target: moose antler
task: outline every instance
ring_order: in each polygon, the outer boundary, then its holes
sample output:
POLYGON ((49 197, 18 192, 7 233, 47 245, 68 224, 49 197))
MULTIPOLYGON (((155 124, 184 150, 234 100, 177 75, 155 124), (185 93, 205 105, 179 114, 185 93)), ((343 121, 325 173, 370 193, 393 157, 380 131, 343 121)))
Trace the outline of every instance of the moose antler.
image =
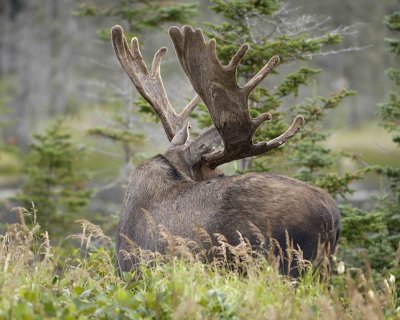
POLYGON ((262 154, 283 144, 297 133, 304 123, 304 119, 302 115, 297 116, 289 129, 284 133, 273 140, 260 142, 254 145, 252 139, 258 127, 265 121, 271 119, 271 115, 267 113, 262 114, 256 118, 251 118, 248 108, 248 97, 251 92, 268 74, 279 62, 278 56, 272 57, 266 65, 249 81, 243 87, 239 87, 236 80, 236 72, 239 63, 249 48, 245 43, 232 58, 228 65, 222 65, 216 54, 216 42, 213 38, 206 44, 201 29, 194 29, 188 25, 182 28, 170 27, 169 32, 182 67, 189 78, 193 87, 204 102, 211 116, 212 120, 224 143, 224 149, 203 155, 203 160, 212 168, 231 161, 243 158, 262 154))
POLYGON ((181 127, 183 127, 188 116, 200 101, 200 97, 196 95, 183 110, 181 113, 177 114, 171 104, 166 93, 160 74, 160 66, 162 58, 167 53, 167 48, 161 48, 156 52, 153 60, 151 73, 148 69, 142 57, 139 47, 139 43, 136 37, 132 39, 130 49, 123 33, 123 28, 117 25, 112 28, 112 41, 115 53, 121 65, 139 92, 150 104, 160 119, 169 140, 170 142, 181 127))

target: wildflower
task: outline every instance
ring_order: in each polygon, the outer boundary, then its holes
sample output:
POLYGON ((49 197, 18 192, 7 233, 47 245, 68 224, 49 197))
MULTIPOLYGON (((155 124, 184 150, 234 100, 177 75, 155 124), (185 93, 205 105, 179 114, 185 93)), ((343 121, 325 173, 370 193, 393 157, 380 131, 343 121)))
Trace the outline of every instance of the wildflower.
POLYGON ((383 282, 387 290, 390 290, 390 287, 388 282, 385 278, 383 281, 383 282))
POLYGON ((373 290, 369 289, 371 290, 368 290, 368 296, 370 299, 374 299, 375 298, 375 294, 374 294, 373 290))
POLYGON ((395 283, 396 279, 394 275, 392 274, 390 274, 389 279, 388 278, 389 283, 393 285, 395 283))
POLYGON ((338 274, 343 274, 345 271, 345 266, 343 261, 341 261, 338 263, 337 270, 338 274))

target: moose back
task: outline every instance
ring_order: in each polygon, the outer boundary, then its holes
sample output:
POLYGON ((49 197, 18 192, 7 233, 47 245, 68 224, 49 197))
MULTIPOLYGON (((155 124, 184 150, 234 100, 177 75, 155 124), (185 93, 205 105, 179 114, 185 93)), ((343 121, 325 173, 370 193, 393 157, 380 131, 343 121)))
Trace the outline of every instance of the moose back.
MULTIPOLYGON (((327 256, 334 252, 340 233, 340 216, 337 206, 329 194, 322 190, 291 178, 274 174, 250 173, 233 176, 224 176, 217 166, 231 161, 263 154, 274 148, 281 146, 298 132, 304 123, 303 116, 297 116, 287 131, 274 139, 253 144, 252 139, 258 127, 265 121, 272 118, 268 112, 254 118, 249 115, 248 97, 251 92, 280 61, 276 55, 249 81, 242 88, 237 84, 236 77, 237 66, 249 47, 245 43, 232 58, 228 65, 222 65, 217 56, 215 40, 205 41, 201 30, 186 26, 181 29, 173 27, 169 30, 179 61, 197 94, 178 115, 167 97, 161 78, 160 71, 161 58, 166 52, 166 48, 159 49, 153 59, 152 69, 148 70, 141 55, 137 38, 133 38, 129 47, 120 25, 112 28, 112 41, 117 58, 139 92, 150 104, 160 119, 170 143, 168 150, 163 154, 143 162, 132 173, 125 197, 117 235, 116 249, 120 271, 130 271, 136 262, 122 253, 129 251, 132 243, 143 249, 164 252, 166 247, 149 229, 148 214, 156 225, 162 225, 173 235, 193 239, 197 228, 203 229, 210 235, 217 233, 224 235, 230 244, 238 244, 240 232, 256 249, 259 243, 254 233, 255 226, 266 239, 275 238, 285 253, 288 237, 293 246, 302 250, 304 259, 313 261, 322 247, 327 256), (205 103, 214 124, 195 139, 190 141, 188 116, 201 100, 205 103)), ((284 261, 282 270, 293 275, 298 274, 295 262, 292 270, 288 270, 284 261)))

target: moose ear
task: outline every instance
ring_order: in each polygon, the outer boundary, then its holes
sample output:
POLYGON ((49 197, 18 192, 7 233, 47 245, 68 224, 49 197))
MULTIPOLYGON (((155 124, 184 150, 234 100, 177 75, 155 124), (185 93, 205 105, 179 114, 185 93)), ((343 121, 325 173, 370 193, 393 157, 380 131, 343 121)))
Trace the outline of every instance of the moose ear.
POLYGON ((198 137, 193 141, 191 141, 187 149, 187 153, 185 157, 187 163, 192 166, 200 162, 202 157, 206 154, 212 153, 214 151, 222 144, 222 140, 215 126, 211 126, 206 130, 198 137))
POLYGON ((170 146, 170 147, 174 147, 186 144, 187 140, 188 141, 190 134, 189 130, 191 129, 191 123, 189 122, 179 130, 176 134, 171 141, 170 146))

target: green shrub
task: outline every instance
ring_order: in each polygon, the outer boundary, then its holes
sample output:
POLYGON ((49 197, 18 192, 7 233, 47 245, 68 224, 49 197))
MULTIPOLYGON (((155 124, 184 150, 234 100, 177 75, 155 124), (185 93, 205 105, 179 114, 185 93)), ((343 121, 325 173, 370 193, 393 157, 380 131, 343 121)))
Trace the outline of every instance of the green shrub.
POLYGON ((22 206, 30 208, 32 201, 39 212, 38 223, 52 234, 65 236, 69 231, 75 220, 81 216, 90 198, 92 192, 87 187, 88 174, 84 171, 82 164, 85 157, 85 152, 83 146, 75 143, 71 136, 61 122, 58 121, 50 125, 43 134, 36 134, 32 143, 30 152, 24 164, 24 180, 21 190, 16 197, 16 201, 22 206))
POLYGON ((37 225, 34 211, 17 208, 19 223, 10 226, 8 231, 0 237, 0 318, 6 319, 232 319, 337 319, 396 318, 395 289, 392 276, 375 284, 368 274, 354 268, 344 270, 328 279, 318 281, 311 269, 300 282, 293 284, 290 279, 279 274, 274 266, 264 258, 257 257, 246 263, 246 273, 220 268, 212 264, 204 264, 193 257, 189 259, 166 256, 162 259, 142 260, 139 265, 140 277, 130 274, 130 281, 124 282, 117 276, 114 253, 110 239, 96 226, 85 220, 80 220, 83 232, 72 237, 81 241, 81 248, 70 252, 52 246, 48 234, 37 225), (28 217, 34 222, 30 228, 25 221, 28 217))

